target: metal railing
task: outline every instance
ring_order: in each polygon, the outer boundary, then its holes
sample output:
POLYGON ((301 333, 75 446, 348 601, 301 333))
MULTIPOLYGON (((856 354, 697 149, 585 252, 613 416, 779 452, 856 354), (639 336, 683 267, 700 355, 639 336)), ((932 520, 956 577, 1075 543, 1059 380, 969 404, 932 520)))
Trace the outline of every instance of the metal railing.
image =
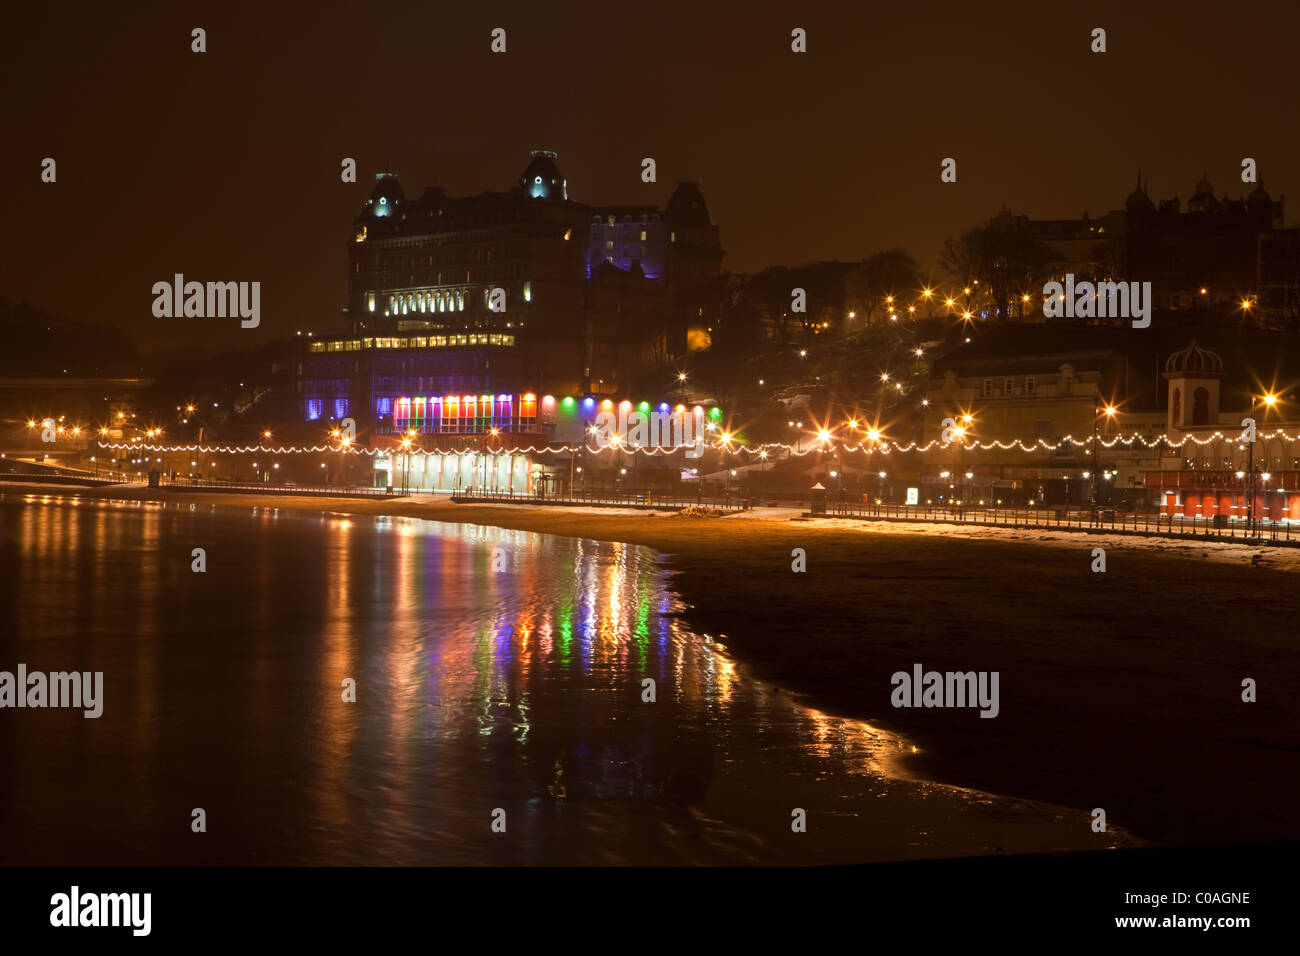
POLYGON ((0 461, 0 479, 15 481, 29 480, 42 483, 95 485, 120 483, 129 480, 128 476, 107 469, 99 470, 91 470, 44 463, 34 463, 11 459, 0 461))
POLYGON ((214 479, 193 479, 178 475, 174 480, 163 474, 159 480, 158 486, 170 490, 187 491, 230 492, 236 493, 315 496, 380 498, 403 497, 399 490, 393 489, 348 485, 302 485, 290 483, 267 483, 214 479))
POLYGON ((652 491, 630 492, 590 492, 537 494, 515 493, 476 489, 459 491, 452 494, 452 501, 459 503, 469 502, 561 506, 621 507, 660 510, 679 510, 689 507, 706 508, 711 510, 732 511, 748 510, 752 504, 750 499, 737 496, 710 497, 677 495, 652 491))
POLYGON ((1239 542, 1263 541, 1300 544, 1300 531, 1293 537, 1291 521, 1256 518, 1252 521, 1225 516, 1187 517, 1148 511, 1125 511, 1113 508, 1093 510, 1050 506, 1031 508, 969 507, 962 505, 902 505, 828 501, 822 513, 814 502, 809 514, 837 517, 919 522, 941 522, 1015 528, 1051 529, 1190 537, 1239 542))

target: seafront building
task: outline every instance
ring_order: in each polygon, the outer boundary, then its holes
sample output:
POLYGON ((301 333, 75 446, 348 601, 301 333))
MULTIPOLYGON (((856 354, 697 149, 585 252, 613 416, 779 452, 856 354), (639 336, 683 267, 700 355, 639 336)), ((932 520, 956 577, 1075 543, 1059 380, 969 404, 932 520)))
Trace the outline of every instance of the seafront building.
POLYGON ((1300 521, 1300 398, 1290 384, 1300 380, 1278 337, 1260 334, 1248 340, 1221 329, 1222 347, 1232 348, 1233 362, 1193 338, 1177 349, 1163 348, 1178 332, 1141 338, 1130 332, 1093 327, 1036 332, 1021 327, 943 360, 930 384, 922 444, 926 445, 910 476, 901 455, 899 481, 918 481, 920 502, 963 501, 994 504, 1082 505, 1096 499, 1105 507, 1159 510, 1175 517, 1233 520, 1247 517, 1300 521), (945 420, 961 429, 961 441, 941 441, 945 420), (1255 420, 1256 442, 1247 443, 1245 419, 1255 420), (1018 349, 1010 338, 1026 339, 1018 349))
MULTIPOLYGON (((327 431, 349 422, 358 445, 402 452, 404 483, 441 491, 482 483, 529 492, 542 479, 536 451, 502 455, 503 448, 537 449, 580 442, 583 408, 628 401, 669 359, 684 353, 697 291, 718 277, 723 250, 698 182, 680 180, 664 206, 597 205, 574 200, 554 152, 535 149, 515 185, 508 190, 458 198, 439 185, 409 199, 396 174, 381 173, 353 223, 349 240, 347 321, 337 331, 311 330, 303 336, 294 365, 296 396, 304 422, 318 422, 327 431), (402 438, 449 455, 419 456, 413 477, 402 438)), ((382 458, 376 467, 375 481, 388 482, 394 473, 393 458, 382 458)))
MULTIPOLYGON (((346 323, 336 331, 312 330, 304 336, 295 360, 295 386, 302 419, 331 430, 348 421, 359 446, 391 450, 402 457, 400 484, 434 491, 486 485, 523 492, 556 482, 555 454, 535 450, 581 443, 584 410, 627 401, 671 358, 685 352, 695 293, 718 277, 723 250, 698 182, 680 180, 664 207, 591 204, 575 200, 553 151, 534 150, 515 185, 504 191, 457 198, 441 186, 429 186, 417 198, 408 197, 396 174, 381 173, 352 226, 349 242, 346 323), (401 444, 405 440, 435 454, 413 456, 401 444)), ((376 459, 375 480, 383 485, 397 473, 393 456, 376 459)))

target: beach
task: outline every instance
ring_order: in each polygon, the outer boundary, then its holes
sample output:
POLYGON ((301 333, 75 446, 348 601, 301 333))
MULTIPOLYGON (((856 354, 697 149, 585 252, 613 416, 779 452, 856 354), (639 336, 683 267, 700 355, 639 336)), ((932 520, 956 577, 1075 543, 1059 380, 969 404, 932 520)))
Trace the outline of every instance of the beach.
POLYGON ((1275 784, 1300 769, 1300 725, 1291 696, 1300 679, 1295 649, 1300 603, 1291 550, 1101 535, 1059 534, 803 519, 795 509, 703 518, 622 510, 455 504, 446 499, 368 499, 178 492, 132 486, 90 489, 6 484, 0 494, 155 500, 201 507, 213 504, 417 517, 644 545, 661 554, 691 629, 716 639, 758 679, 826 713, 871 721, 916 743, 902 768, 914 777, 1065 806, 1104 810, 1109 823, 1157 844, 1273 841, 1300 837, 1290 791, 1275 784), (924 670, 999 673, 1001 705, 993 720, 970 708, 897 708, 891 705, 891 674, 924 670), (1257 681, 1257 702, 1242 701, 1242 681, 1257 681), (1106 572, 1092 571, 1097 547, 1106 548, 1106 572), (796 549, 802 549, 807 569, 797 572, 796 549))

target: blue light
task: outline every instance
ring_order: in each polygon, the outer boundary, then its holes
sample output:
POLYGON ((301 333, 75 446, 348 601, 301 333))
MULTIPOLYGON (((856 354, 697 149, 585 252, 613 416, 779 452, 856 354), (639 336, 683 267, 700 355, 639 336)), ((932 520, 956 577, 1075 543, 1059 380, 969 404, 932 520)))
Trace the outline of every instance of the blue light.
POLYGON ((595 403, 594 398, 588 397, 583 400, 584 407, 593 407, 595 403))

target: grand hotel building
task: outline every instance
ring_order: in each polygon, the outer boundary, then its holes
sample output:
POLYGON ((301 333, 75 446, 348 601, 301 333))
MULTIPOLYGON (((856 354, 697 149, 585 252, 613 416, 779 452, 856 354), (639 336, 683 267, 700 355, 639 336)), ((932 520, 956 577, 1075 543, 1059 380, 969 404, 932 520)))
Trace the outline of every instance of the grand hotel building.
POLYGON ((352 226, 348 247, 347 326, 334 334, 311 334, 295 359, 297 395, 305 421, 355 421, 359 441, 385 447, 397 433, 437 434, 440 447, 477 447, 490 435, 494 444, 528 446, 556 439, 557 418, 546 413, 546 395, 562 410, 567 397, 581 410, 585 397, 625 399, 653 367, 653 359, 685 352, 688 317, 696 312, 692 293, 719 275, 723 250, 697 182, 680 180, 665 206, 597 206, 573 200, 553 152, 535 149, 516 184, 506 191, 454 198, 441 186, 428 186, 418 198, 408 198, 396 175, 381 174, 352 226))

